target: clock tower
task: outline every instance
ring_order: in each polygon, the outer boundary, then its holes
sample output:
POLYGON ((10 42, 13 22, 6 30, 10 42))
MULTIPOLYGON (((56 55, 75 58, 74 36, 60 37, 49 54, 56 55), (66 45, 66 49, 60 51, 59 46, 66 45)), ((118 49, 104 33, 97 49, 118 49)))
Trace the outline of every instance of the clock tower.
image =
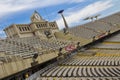
POLYGON ((40 15, 37 11, 34 11, 33 15, 31 17, 31 21, 34 22, 44 22, 45 21, 40 15))

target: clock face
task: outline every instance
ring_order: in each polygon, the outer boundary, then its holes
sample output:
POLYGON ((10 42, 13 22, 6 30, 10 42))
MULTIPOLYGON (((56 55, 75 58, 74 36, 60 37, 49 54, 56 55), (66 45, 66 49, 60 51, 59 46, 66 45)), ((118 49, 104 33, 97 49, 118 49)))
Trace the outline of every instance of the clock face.
POLYGON ((40 20, 40 16, 37 14, 35 14, 35 18, 40 20))

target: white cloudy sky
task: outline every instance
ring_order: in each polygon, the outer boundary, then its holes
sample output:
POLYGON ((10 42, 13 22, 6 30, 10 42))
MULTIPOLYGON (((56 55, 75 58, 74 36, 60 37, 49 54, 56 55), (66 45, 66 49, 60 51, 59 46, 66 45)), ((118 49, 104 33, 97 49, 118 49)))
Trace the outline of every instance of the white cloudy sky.
POLYGON ((1 37, 5 36, 4 32, 2 30, 9 25, 15 23, 13 24, 26 23, 30 23, 30 17, 34 11, 35 10, 37 10, 41 15, 45 19, 49 21, 51 21, 56 20, 60 29, 64 28, 63 22, 60 15, 56 13, 61 9, 65 9, 64 14, 65 17, 67 22, 70 27, 73 26, 85 23, 85 21, 83 21, 84 18, 90 16, 98 14, 101 14, 100 18, 101 17, 107 16, 113 13, 120 11, 120 1, 118 0, 0 0, 0 9, 1 7, 0 14, 0 35, 1 37))

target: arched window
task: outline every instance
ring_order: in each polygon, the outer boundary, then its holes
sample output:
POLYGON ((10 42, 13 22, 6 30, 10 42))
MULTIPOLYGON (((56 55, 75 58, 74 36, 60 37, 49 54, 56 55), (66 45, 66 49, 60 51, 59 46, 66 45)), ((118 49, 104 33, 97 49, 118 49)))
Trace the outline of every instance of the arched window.
POLYGON ((22 31, 21 27, 19 27, 19 30, 22 31))
POLYGON ((27 31, 27 27, 23 27, 25 28, 25 31, 27 31))
POLYGON ((27 28, 30 32, 30 28, 28 27, 27 28))
POLYGON ((22 27, 22 30, 25 31, 24 27, 22 27))

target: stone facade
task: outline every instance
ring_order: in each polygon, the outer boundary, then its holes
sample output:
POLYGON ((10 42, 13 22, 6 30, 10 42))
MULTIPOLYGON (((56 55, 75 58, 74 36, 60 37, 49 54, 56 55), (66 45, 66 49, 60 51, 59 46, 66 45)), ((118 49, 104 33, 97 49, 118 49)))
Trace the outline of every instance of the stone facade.
POLYGON ((41 17, 37 11, 35 11, 31 17, 31 23, 29 24, 13 24, 6 28, 4 30, 8 38, 16 38, 16 37, 20 38, 27 37, 38 36, 43 38, 47 38, 52 36, 53 37, 54 37, 54 33, 58 31, 58 27, 56 22, 55 21, 53 22, 49 22, 45 20, 41 17))

